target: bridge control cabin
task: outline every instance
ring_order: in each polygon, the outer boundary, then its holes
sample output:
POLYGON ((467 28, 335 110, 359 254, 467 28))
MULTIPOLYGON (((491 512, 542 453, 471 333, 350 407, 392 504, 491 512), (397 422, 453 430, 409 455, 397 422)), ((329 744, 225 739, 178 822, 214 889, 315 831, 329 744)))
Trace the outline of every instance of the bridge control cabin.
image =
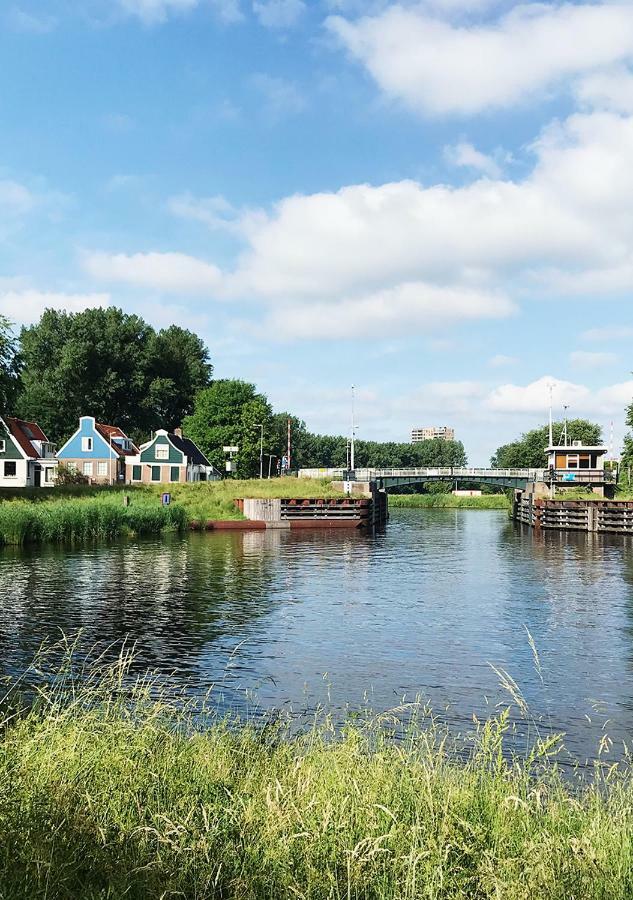
POLYGON ((549 480, 554 482, 557 489, 561 489, 577 487, 591 488, 594 492, 604 495, 606 486, 611 483, 611 472, 605 469, 605 462, 608 447, 601 445, 585 445, 579 441, 573 441, 570 446, 557 446, 551 445, 546 448, 548 467, 549 480))

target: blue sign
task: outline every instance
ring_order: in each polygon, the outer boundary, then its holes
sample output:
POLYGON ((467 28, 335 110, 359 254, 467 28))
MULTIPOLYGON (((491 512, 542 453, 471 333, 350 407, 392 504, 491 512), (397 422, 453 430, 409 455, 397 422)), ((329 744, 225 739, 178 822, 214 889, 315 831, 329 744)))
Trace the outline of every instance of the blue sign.
POLYGON ((163 493, 161 497, 161 501, 163 506, 166 506, 170 504, 171 500, 171 494, 169 493, 163 493))
POLYGON ((576 477, 576 473, 567 473, 563 474, 563 481, 574 481, 576 477))

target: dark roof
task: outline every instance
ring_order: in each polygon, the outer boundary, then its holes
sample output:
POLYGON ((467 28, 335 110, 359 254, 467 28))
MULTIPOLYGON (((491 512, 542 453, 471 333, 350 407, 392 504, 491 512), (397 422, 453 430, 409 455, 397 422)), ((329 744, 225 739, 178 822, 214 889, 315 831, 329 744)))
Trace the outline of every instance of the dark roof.
POLYGON ((126 434, 121 429, 116 426, 107 425, 95 422, 95 428, 120 456, 133 456, 139 454, 139 450, 131 441, 132 448, 127 450, 110 440, 118 437, 126 440, 130 440, 126 434))
POLYGON ((168 433, 168 437, 172 444, 186 455, 194 465, 211 466, 211 464, 194 442, 188 438, 182 437, 173 433, 168 433))
POLYGON ((41 458, 40 454, 36 449, 31 442, 35 440, 48 443, 48 439, 37 423, 29 422, 13 417, 6 417, 5 420, 11 434, 15 439, 23 451, 31 458, 41 458))

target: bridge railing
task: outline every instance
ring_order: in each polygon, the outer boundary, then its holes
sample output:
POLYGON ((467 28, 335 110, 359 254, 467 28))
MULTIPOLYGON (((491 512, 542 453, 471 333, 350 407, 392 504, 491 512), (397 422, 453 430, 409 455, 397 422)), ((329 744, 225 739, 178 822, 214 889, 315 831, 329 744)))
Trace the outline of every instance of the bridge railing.
POLYGON ((480 479, 511 480, 516 479, 530 481, 543 481, 545 476, 545 469, 500 469, 469 467, 424 467, 404 468, 361 468, 351 471, 341 468, 329 468, 301 469, 299 473, 300 477, 311 478, 330 478, 334 480, 345 480, 368 481, 387 478, 452 478, 476 481, 480 479))

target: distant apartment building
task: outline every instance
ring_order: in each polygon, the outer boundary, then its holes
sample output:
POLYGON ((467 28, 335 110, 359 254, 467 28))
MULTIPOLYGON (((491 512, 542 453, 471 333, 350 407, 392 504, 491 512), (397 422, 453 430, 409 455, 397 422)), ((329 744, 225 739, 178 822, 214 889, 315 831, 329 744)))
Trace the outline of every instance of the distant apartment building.
POLYGON ((428 440, 439 439, 447 441, 455 441, 455 433, 453 428, 446 426, 436 427, 428 427, 413 429, 411 433, 411 442, 415 443, 428 440))

